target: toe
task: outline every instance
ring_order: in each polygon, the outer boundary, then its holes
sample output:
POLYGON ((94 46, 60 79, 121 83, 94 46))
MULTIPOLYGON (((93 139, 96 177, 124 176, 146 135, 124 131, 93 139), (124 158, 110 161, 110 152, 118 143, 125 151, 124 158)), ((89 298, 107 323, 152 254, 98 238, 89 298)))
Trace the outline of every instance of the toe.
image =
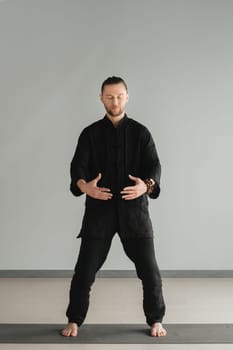
POLYGON ((66 328, 62 330, 62 335, 67 337, 70 336, 70 330, 66 328))
POLYGON ((165 336, 166 334, 166 330, 163 328, 162 328, 159 333, 159 336, 165 336))
POLYGON ((156 328, 152 328, 151 331, 151 336, 157 337, 155 336, 157 336, 157 332, 156 328))
POLYGON ((66 330, 64 328, 61 332, 62 335, 65 336, 66 336, 66 330))
POLYGON ((73 324, 69 323, 61 332, 62 335, 66 337, 72 337, 70 336, 74 337, 77 336, 78 332, 78 328, 76 324, 73 324))
POLYGON ((77 336, 77 331, 76 330, 72 330, 71 334, 69 334, 73 337, 77 336))
POLYGON ((162 326, 162 324, 160 323, 156 323, 158 324, 153 324, 151 330, 151 336, 157 337, 158 335, 158 337, 165 336, 167 332, 166 331, 162 326))

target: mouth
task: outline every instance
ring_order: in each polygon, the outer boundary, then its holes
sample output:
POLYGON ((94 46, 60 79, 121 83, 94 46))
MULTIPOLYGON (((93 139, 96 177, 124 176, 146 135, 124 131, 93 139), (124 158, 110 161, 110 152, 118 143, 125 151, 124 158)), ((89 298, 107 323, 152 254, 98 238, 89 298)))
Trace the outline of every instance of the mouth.
POLYGON ((121 114, 121 113, 120 109, 116 108, 114 109, 112 109, 108 112, 110 112, 110 115, 115 116, 117 116, 121 114))

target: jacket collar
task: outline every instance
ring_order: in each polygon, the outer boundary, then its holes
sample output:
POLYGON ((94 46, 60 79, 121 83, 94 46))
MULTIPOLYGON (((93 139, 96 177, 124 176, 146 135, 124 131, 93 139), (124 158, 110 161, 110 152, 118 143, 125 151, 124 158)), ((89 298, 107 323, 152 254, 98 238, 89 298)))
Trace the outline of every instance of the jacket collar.
POLYGON ((103 120, 105 124, 109 126, 114 128, 115 129, 119 129, 123 127, 127 124, 128 117, 126 113, 125 113, 123 117, 119 122, 117 126, 118 127, 114 127, 113 123, 110 120, 107 116, 106 114, 103 119, 103 120))

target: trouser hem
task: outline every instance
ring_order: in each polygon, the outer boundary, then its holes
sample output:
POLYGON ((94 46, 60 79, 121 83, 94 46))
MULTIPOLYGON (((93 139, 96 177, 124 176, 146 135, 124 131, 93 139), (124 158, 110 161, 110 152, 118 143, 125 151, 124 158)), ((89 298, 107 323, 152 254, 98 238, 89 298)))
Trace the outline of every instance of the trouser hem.
POLYGON ((83 323, 81 323, 76 320, 72 319, 68 319, 68 323, 76 323, 79 328, 82 324, 83 323))
POLYGON ((158 319, 160 320, 156 320, 152 322, 148 322, 148 324, 150 327, 155 323, 162 323, 162 319, 158 319))

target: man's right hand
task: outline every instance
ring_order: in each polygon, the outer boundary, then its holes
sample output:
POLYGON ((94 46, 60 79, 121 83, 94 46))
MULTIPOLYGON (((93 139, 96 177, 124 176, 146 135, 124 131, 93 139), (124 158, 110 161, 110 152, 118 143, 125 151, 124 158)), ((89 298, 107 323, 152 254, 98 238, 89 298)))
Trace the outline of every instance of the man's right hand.
POLYGON ((112 193, 109 191, 112 191, 108 188, 100 187, 97 186, 98 181, 101 179, 101 173, 99 173, 97 177, 91 181, 87 182, 85 180, 81 179, 80 178, 77 182, 77 185, 83 193, 85 193, 89 196, 95 199, 103 200, 107 200, 112 198, 112 193))

